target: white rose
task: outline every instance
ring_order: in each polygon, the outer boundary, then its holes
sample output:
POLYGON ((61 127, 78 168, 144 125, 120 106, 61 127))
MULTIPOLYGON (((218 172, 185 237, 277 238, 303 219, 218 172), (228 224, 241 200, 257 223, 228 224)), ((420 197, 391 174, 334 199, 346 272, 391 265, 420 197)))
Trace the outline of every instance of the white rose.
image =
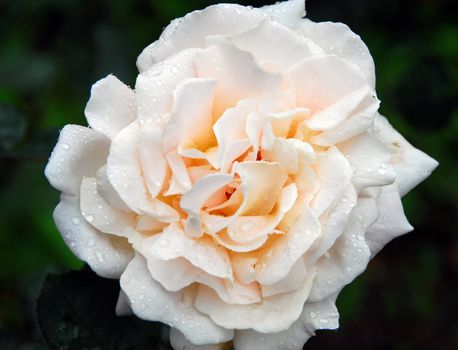
POLYGON ((236 349, 300 349, 316 329, 337 329, 339 316, 334 303, 340 290, 364 270, 368 262, 389 240, 412 230, 404 215, 400 197, 428 176, 438 163, 409 144, 378 112, 373 61, 365 44, 346 26, 339 23, 315 23, 304 18, 304 1, 296 0, 256 9, 226 4, 211 6, 173 21, 158 40, 146 48, 137 59, 139 74, 134 91, 111 75, 94 84, 85 112, 90 127, 67 125, 62 131, 45 172, 52 185, 63 194, 54 214, 56 225, 72 251, 102 277, 120 278, 121 290, 117 312, 132 312, 142 319, 162 322, 171 326, 171 342, 175 349, 215 349, 232 340, 236 349))

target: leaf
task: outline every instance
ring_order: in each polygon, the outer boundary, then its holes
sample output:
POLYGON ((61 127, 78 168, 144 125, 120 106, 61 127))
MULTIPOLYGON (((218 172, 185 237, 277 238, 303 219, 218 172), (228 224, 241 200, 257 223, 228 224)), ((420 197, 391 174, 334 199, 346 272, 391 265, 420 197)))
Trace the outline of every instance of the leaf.
POLYGON ((37 301, 37 317, 42 334, 49 348, 62 350, 85 349, 89 350, 104 349, 110 350, 139 349, 168 349, 163 335, 167 335, 166 327, 158 323, 144 321, 132 316, 116 316, 115 311, 119 290, 119 281, 101 278, 87 268, 80 271, 74 271, 61 275, 50 274, 46 277, 39 297, 37 301))

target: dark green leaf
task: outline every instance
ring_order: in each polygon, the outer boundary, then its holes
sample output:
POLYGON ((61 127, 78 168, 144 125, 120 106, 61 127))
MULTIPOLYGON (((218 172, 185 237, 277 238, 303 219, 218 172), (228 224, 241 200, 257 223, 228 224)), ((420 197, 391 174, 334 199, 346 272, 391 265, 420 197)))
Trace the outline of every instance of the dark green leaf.
POLYGON ((41 330, 45 340, 50 349, 69 350, 76 349, 80 350, 113 349, 119 350, 130 349, 168 349, 163 338, 167 333, 165 327, 160 324, 141 320, 133 316, 119 317, 114 313, 119 291, 119 282, 115 280, 110 280, 99 277, 87 269, 80 271, 75 271, 62 275, 47 275, 37 302, 37 315, 41 330))

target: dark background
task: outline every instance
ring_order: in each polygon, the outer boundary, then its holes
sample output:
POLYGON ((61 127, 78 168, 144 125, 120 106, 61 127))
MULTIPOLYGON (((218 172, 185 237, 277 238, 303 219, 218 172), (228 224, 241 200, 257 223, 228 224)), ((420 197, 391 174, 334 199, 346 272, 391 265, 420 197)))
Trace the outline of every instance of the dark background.
MULTIPOLYGON (((458 9, 455 0, 307 0, 308 17, 316 21, 343 21, 364 39, 374 57, 377 74, 377 93, 382 102, 381 111, 409 141, 439 161, 440 165, 429 179, 404 198, 406 213, 416 231, 392 242, 370 263, 366 272, 345 289, 337 301, 341 316, 341 328, 337 332, 323 331, 307 343, 306 349, 334 349, 343 347, 354 349, 458 349, 458 165, 457 161, 458 145, 458 9)), ((49 186, 43 175, 45 165, 60 128, 69 123, 86 125, 83 112, 92 83, 110 73, 134 87, 136 75, 135 59, 143 48, 156 39, 171 19, 215 2, 202 0, 134 1, 47 0, 0 0, 0 349, 44 349, 35 321, 35 300, 44 277, 49 272, 62 272, 83 265, 70 254, 53 224, 50 214, 58 201, 58 193, 49 186)), ((274 1, 238 1, 243 4, 256 6, 274 1)))

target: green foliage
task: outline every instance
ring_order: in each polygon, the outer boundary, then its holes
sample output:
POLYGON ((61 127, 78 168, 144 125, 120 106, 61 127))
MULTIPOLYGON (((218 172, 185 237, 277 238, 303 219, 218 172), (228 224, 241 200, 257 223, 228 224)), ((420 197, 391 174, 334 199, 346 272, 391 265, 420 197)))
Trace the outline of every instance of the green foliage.
POLYGON ((44 282, 37 304, 37 314, 41 330, 49 349, 56 350, 124 350, 145 349, 158 350, 167 349, 161 336, 168 337, 168 332, 165 326, 158 323, 143 321, 133 316, 116 317, 115 308, 119 292, 119 281, 100 278, 88 269, 80 271, 75 271, 62 275, 48 275, 44 282))

